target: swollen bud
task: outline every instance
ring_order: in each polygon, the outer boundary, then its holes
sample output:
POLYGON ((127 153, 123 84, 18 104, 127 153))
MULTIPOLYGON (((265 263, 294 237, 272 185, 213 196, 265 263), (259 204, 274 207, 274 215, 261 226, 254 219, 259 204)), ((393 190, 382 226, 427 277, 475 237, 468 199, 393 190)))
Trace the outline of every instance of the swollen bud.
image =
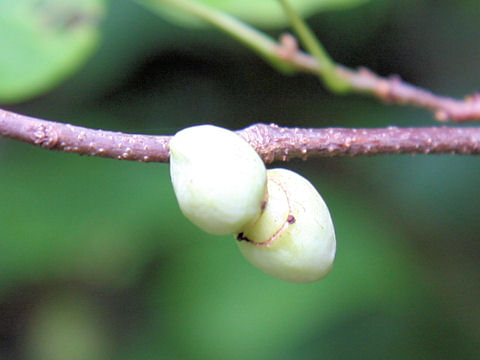
POLYGON ((173 188, 181 210, 186 217, 196 225, 208 233, 222 235, 237 233, 249 223, 256 220, 260 214, 266 190, 266 171, 263 161, 251 146, 239 136, 230 130, 210 125, 193 126, 180 131, 170 140, 170 171, 173 188))
POLYGON ((268 197, 265 208, 260 217, 254 222, 244 227, 236 236, 238 245, 242 253, 252 264, 271 276, 287 281, 299 283, 313 282, 326 276, 333 264, 336 248, 336 242, 333 224, 328 208, 320 195, 310 182, 296 173, 285 169, 273 169, 267 171, 268 187, 268 197))

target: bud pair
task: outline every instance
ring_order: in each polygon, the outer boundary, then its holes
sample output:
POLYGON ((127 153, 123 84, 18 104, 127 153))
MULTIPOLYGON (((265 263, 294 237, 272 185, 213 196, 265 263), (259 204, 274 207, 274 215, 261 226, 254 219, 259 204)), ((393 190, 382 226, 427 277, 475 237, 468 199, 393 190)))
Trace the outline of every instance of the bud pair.
POLYGON ((303 177, 291 171, 283 169, 266 170, 262 160, 248 143, 232 131, 209 125, 203 125, 185 129, 177 133, 170 142, 170 170, 174 191, 183 214, 196 225, 208 233, 220 235, 234 234, 241 252, 254 266, 279 279, 298 283, 311 282, 323 278, 331 268, 334 260, 336 244, 333 224, 327 207, 316 189, 303 177))

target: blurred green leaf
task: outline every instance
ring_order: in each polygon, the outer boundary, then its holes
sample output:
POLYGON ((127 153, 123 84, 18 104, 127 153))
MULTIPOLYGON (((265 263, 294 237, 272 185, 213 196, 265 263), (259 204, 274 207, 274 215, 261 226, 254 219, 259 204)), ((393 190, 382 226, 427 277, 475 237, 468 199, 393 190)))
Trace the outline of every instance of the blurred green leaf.
POLYGON ((83 64, 93 50, 98 40, 98 24, 105 10, 104 0, 2 0, 0 4, 0 48, 3 54, 0 58, 0 101, 5 103, 22 101, 39 94, 53 87, 83 64))
POLYGON ((25 358, 35 360, 62 360, 66 359, 73 360, 97 360, 109 358, 111 348, 109 340, 104 327, 100 320, 101 314, 85 299, 76 293, 71 294, 59 292, 48 295, 47 299, 40 300, 31 313, 28 321, 25 339, 25 358))
MULTIPOLYGON (((235 0, 197 0, 196 2, 203 3, 233 16, 254 25, 265 27, 280 27, 288 24, 288 20, 279 4, 274 0, 245 0, 241 1, 235 0)), ((372 0, 289 0, 293 7, 303 16, 308 16, 325 10, 342 9, 352 7, 372 0)), ((162 0, 141 0, 141 2, 147 4, 149 3, 157 8, 162 9, 164 14, 175 22, 187 26, 203 26, 204 24, 197 19, 181 13, 166 6, 157 6, 162 4, 162 0)))

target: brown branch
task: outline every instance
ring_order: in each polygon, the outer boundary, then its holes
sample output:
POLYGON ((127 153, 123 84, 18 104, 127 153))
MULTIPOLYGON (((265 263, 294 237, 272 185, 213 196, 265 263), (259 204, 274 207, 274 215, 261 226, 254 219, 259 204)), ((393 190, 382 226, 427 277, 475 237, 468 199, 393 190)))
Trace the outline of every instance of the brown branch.
POLYGON ((301 158, 305 160, 310 157, 375 155, 394 154, 454 154, 473 155, 480 154, 480 128, 472 127, 434 127, 400 128, 396 127, 361 129, 339 128, 306 129, 300 128, 286 128, 275 125, 256 124, 239 132, 256 150, 267 163, 278 160, 284 161, 295 158, 301 158))
POLYGON ((11 138, 48 149, 76 153, 81 155, 96 156, 124 160, 168 162, 169 156, 168 144, 170 136, 156 136, 129 134, 101 130, 97 130, 61 123, 43 120, 14 113, 0 109, 0 136, 11 138))
MULTIPOLYGON (((293 128, 280 127, 276 125, 256 124, 236 132, 253 146, 266 163, 277 161, 285 161, 295 158, 371 155, 390 154, 460 154, 469 155, 480 154, 480 127, 436 127, 402 128, 394 127, 370 129, 328 128, 315 129, 293 128)), ((169 156, 168 144, 171 137, 131 134, 92 129, 28 117, 0 109, 0 136, 11 138, 48 149, 75 153, 83 155, 148 162, 168 162, 169 156)))
MULTIPOLYGON (((465 122, 470 121, 480 121, 480 95, 476 93, 467 97, 463 100, 442 96, 436 95, 429 91, 402 81, 399 76, 393 76, 386 78, 380 76, 365 68, 355 70, 336 64, 335 73, 338 78, 348 83, 352 91, 371 95, 385 102, 398 104, 415 106, 432 110, 439 121, 465 122)), ((281 37, 277 50, 277 55, 295 67, 309 73, 318 74, 322 71, 317 62, 313 57, 299 50, 298 45, 295 38, 291 34, 286 34, 281 37)))

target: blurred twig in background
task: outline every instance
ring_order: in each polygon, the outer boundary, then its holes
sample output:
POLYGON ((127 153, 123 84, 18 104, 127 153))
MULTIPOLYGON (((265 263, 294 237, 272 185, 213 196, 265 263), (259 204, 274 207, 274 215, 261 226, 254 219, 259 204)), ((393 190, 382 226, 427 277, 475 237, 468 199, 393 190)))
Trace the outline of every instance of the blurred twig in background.
POLYGON ((253 50, 278 70, 285 73, 306 72, 320 76, 328 89, 336 93, 347 93, 351 92, 370 95, 388 103, 416 106, 432 110, 439 121, 463 122, 480 120, 480 96, 474 94, 462 100, 436 95, 429 91, 404 82, 397 75, 386 79, 364 68, 357 70, 351 69, 334 62, 300 16, 283 0, 279 1, 283 7, 300 39, 307 49, 313 56, 299 50, 295 40, 291 35, 283 36, 278 43, 271 37, 232 17, 206 5, 185 0, 136 0, 154 9, 166 5, 194 16, 226 33, 253 50))

